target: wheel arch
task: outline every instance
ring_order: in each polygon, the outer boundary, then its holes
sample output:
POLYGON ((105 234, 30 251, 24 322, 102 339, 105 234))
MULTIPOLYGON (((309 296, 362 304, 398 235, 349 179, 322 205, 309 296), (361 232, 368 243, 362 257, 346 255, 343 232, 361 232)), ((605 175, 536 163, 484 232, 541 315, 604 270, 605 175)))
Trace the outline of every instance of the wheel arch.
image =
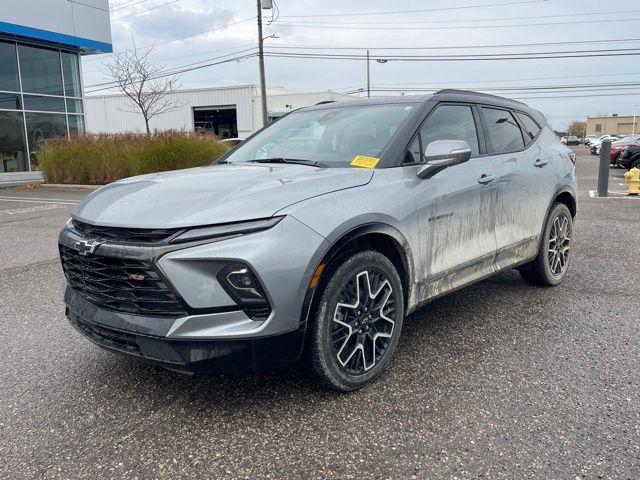
POLYGON ((566 205, 570 212, 573 218, 575 219, 577 212, 577 202, 575 194, 570 188, 564 187, 557 192, 547 210, 547 217, 550 210, 555 203, 561 203, 566 205))
POLYGON ((345 232, 329 245, 326 250, 316 257, 321 259, 311 266, 311 270, 315 275, 321 267, 321 271, 316 281, 316 285, 307 289, 301 314, 301 322, 305 323, 310 317, 318 297, 315 293, 323 284, 327 277, 326 272, 330 271, 335 262, 348 253, 366 248, 378 251, 387 257, 394 265, 398 272, 403 288, 403 295, 406 309, 411 298, 413 285, 412 279, 414 275, 414 261, 410 246, 403 234, 393 226, 383 223, 366 223, 353 228, 345 232))

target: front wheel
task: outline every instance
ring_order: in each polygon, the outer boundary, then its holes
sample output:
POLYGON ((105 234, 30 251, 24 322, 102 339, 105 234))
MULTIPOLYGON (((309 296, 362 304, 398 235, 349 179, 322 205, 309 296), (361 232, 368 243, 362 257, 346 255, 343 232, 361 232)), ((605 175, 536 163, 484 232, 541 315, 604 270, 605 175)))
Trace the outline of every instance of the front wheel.
POLYGON ((389 364, 400 335, 404 313, 404 301, 402 285, 398 273, 390 260, 379 252, 368 250, 344 258, 340 265, 336 266, 323 283, 320 300, 310 327, 310 352, 311 368, 322 384, 332 389, 345 392, 360 388, 378 377, 389 364))
POLYGON ((552 208, 547 219, 540 244, 538 255, 532 262, 523 266, 519 269, 522 276, 527 282, 535 285, 550 286, 558 285, 563 279, 570 265, 573 227, 573 219, 567 206, 558 202, 552 208))

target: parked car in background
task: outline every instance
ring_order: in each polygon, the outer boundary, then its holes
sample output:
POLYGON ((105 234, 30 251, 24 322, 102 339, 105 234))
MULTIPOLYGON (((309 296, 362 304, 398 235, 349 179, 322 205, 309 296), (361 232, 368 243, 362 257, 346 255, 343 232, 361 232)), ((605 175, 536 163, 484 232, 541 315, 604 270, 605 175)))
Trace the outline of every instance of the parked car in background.
POLYGON ((589 143, 598 139, 598 136, 596 135, 587 135, 584 140, 584 144, 588 146, 591 144, 589 143))
POLYGON ((618 158, 617 163, 619 166, 627 169, 636 168, 640 168, 640 144, 635 144, 623 148, 621 153, 618 158))
POLYGON ((616 141, 617 137, 607 134, 599 137, 595 140, 590 142, 590 152, 595 155, 599 154, 600 150, 600 147, 603 140, 608 139, 612 142, 616 141))
POLYGON ((67 282, 64 297, 68 319, 83 336, 103 348, 182 372, 249 372, 277 368, 303 358, 321 384, 339 391, 355 390, 376 379, 389 364, 399 339, 404 317, 431 300, 509 268, 517 268, 524 279, 533 285, 554 286, 562 282, 570 264, 576 208, 575 154, 561 144, 541 113, 517 101, 478 93, 446 90, 428 96, 376 98, 313 106, 296 110, 250 137, 210 166, 127 178, 98 189, 77 206, 59 238, 61 260, 67 282))
POLYGON ((566 136, 561 138, 561 143, 565 145, 578 145, 580 144, 580 140, 575 136, 566 136))
POLYGON ((619 158, 623 150, 628 146, 637 144, 640 140, 640 135, 629 135, 619 140, 612 142, 611 146, 610 161, 611 166, 617 166, 619 158))

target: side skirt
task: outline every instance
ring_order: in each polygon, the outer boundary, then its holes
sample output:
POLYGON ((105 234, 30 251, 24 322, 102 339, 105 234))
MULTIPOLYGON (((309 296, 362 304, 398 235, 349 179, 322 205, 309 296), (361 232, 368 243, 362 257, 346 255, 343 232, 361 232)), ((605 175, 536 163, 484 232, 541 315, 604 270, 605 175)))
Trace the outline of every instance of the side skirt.
POLYGON ((503 248, 494 253, 486 255, 428 278, 416 285, 415 294, 416 301, 406 309, 408 314, 437 298, 487 278, 504 269, 513 268, 526 263, 534 259, 538 253, 540 236, 535 236, 503 248))

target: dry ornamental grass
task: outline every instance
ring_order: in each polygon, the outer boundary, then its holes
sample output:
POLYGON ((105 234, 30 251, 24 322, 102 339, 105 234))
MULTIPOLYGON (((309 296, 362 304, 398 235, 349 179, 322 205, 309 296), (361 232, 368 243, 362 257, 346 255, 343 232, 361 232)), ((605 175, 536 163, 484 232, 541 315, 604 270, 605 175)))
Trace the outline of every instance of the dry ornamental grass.
POLYGON ((228 147, 212 136, 175 131, 154 134, 150 136, 138 134, 112 134, 75 136, 70 139, 62 138, 48 140, 40 144, 39 159, 46 182, 51 183, 78 184, 104 184, 120 179, 135 175, 209 165, 227 151, 228 147))

